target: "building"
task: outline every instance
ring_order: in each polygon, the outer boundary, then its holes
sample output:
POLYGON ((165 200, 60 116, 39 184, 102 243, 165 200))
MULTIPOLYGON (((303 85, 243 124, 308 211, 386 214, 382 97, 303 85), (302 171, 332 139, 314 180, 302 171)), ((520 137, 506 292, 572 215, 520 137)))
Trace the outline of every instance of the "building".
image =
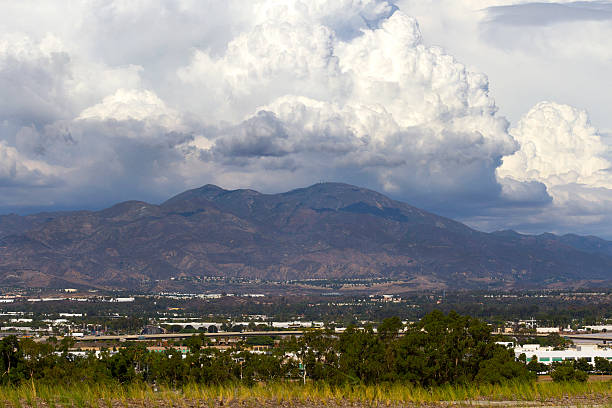
POLYGON ((189 352, 189 348, 185 346, 172 347, 160 346, 151 346, 146 348, 148 349, 146 350, 153 352, 163 352, 172 350, 176 350, 184 355, 188 353, 189 352))
POLYGON ((518 358, 521 354, 525 354, 528 362, 535 356, 538 362, 546 364, 550 364, 554 362, 561 362, 567 360, 576 360, 584 358, 589 363, 594 364, 595 357, 601 357, 612 361, 612 349, 608 347, 604 347, 594 344, 582 345, 560 350, 556 350, 552 347, 544 347, 537 344, 525 344, 514 349, 515 356, 518 358))
POLYGON ((603 332, 608 332, 608 331, 612 332, 612 325, 594 325, 592 326, 585 326, 585 328, 592 331, 603 332))
POLYGON ((134 297, 118 297, 116 298, 112 298, 108 301, 110 302, 127 303, 136 301, 134 297))
POLYGON ((324 322, 310 321, 292 321, 288 322, 272 322, 272 328, 287 329, 311 328, 320 328, 324 327, 324 322))
POLYGON ((559 333, 560 331, 561 330, 557 327, 537 327, 536 329, 536 333, 541 334, 559 333))

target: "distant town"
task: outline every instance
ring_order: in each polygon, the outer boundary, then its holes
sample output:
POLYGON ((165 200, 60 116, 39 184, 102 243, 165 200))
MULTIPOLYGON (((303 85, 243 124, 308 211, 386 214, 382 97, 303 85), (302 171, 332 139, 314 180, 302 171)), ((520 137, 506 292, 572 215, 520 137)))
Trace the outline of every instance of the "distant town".
MULTIPOLYGON (((323 292, 317 295, 299 295, 283 296, 267 293, 186 293, 182 292, 136 293, 70 288, 48 290, 9 288, 2 288, 0 294, 0 337, 13 335, 38 341, 72 338, 70 352, 78 355, 122 348, 124 341, 144 342, 149 350, 161 351, 173 348, 187 352, 184 340, 196 335, 207 337, 210 346, 223 350, 241 343, 254 353, 267 353, 284 338, 303 335, 306 331, 325 330, 341 333, 349 327, 373 327, 374 333, 379 324, 388 316, 399 316, 406 327, 432 310, 469 312, 483 319, 500 343, 512 348, 517 358, 522 355, 526 364, 533 360, 543 364, 583 358, 592 365, 596 357, 612 360, 612 307, 612 290, 589 291, 461 292, 434 291, 425 293, 343 295, 337 291, 323 292), (555 307, 564 303, 565 308, 555 307)), ((350 285, 364 286, 364 282, 309 281, 309 283, 335 288, 350 285)))

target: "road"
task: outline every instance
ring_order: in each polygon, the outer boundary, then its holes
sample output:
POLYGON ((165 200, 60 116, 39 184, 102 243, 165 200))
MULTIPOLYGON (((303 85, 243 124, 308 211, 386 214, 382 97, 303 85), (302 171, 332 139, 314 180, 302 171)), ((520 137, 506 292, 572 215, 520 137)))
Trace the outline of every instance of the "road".
MULTIPOLYGON (((126 341, 149 340, 172 339, 188 338, 196 335, 200 335, 200 333, 166 333, 162 334, 137 334, 115 335, 91 335, 87 336, 75 337, 76 341, 126 341)), ((241 332, 229 332, 207 333, 201 333, 203 336, 211 338, 241 338, 257 336, 277 336, 281 337, 294 336, 300 336, 305 332, 301 330, 293 330, 289 331, 263 331, 241 332)), ((47 335, 36 339, 38 341, 46 341, 47 335)))

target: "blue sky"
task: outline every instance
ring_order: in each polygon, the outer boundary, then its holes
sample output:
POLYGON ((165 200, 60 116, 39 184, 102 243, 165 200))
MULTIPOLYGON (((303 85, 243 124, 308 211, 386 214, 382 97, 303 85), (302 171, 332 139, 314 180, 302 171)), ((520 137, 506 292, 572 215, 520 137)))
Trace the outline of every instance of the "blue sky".
POLYGON ((488 231, 509 228, 525 232, 575 232, 612 238, 612 114, 612 46, 612 4, 608 2, 525 2, 494 0, 403 0, 395 2, 373 0, 299 1, 183 1, 162 3, 150 1, 0 2, 0 212, 27 212, 58 209, 101 208, 121 200, 138 199, 156 203, 186 189, 213 182, 225 188, 253 188, 265 192, 280 192, 325 180, 357 184, 488 231))

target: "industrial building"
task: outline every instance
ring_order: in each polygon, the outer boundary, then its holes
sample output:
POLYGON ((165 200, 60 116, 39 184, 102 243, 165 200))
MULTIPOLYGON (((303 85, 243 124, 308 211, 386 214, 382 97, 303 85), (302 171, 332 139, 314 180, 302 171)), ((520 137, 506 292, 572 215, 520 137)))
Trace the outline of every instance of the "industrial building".
POLYGON ((561 362, 567 360, 576 360, 584 358, 589 363, 594 364, 595 357, 601 357, 612 361, 612 349, 608 347, 595 344, 581 345, 559 350, 552 347, 544 347, 537 344, 527 344, 513 348, 517 359, 521 354, 525 354, 528 362, 535 356, 538 362, 546 364, 550 364, 554 362, 561 362))

